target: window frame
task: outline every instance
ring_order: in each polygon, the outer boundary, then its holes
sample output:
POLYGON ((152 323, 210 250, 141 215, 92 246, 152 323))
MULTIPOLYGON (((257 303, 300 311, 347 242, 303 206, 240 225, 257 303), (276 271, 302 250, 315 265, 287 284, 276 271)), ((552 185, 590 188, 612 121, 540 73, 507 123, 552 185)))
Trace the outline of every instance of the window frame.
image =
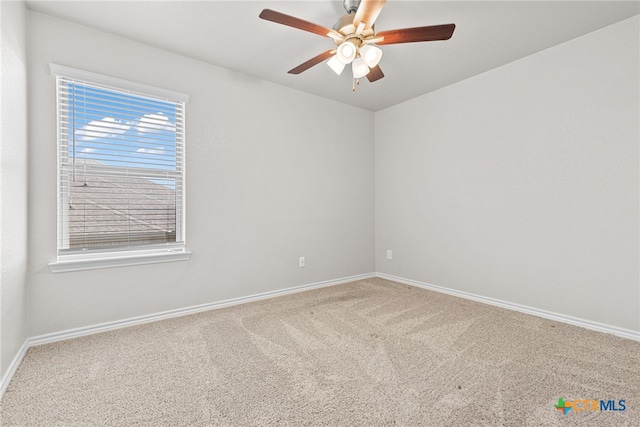
MULTIPOLYGON (((186 172, 185 151, 185 118, 182 119, 182 166, 180 171, 172 172, 139 168, 144 176, 165 174, 176 180, 176 191, 180 191, 181 206, 176 208, 176 243, 149 244, 78 250, 64 249, 65 231, 62 226, 63 218, 68 210, 68 205, 63 198, 68 196, 68 191, 63 191, 62 174, 69 169, 68 165, 63 164, 61 152, 62 139, 60 113, 61 104, 58 82, 59 78, 76 81, 81 84, 93 85, 121 92, 130 92, 135 95, 157 98, 182 105, 182 114, 190 97, 186 94, 152 86, 55 64, 49 64, 51 74, 56 77, 56 120, 57 132, 56 136, 57 174, 57 211, 56 215, 57 239, 57 260, 48 264, 53 273, 165 262, 187 261, 192 253, 186 250, 186 193, 185 178, 186 172)), ((102 170, 115 176, 122 173, 126 169, 115 166, 103 165, 97 166, 93 165, 90 169, 102 170)), ((135 174, 136 168, 128 168, 126 175, 135 174)))

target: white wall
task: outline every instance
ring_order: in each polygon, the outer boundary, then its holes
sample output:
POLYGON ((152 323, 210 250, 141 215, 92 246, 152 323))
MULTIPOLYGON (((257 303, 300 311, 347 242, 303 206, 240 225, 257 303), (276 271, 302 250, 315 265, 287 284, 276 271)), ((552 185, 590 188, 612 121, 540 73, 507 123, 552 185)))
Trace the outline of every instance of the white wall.
POLYGON ((0 62, 0 379, 4 376, 10 364, 27 337, 27 300, 26 281, 27 259, 27 68, 27 11, 23 2, 0 2, 1 51, 0 62))
POLYGON ((374 272, 373 113, 310 95, 35 13, 30 13, 29 97, 30 127, 30 236, 31 336, 231 298, 355 275, 374 272), (187 246, 193 253, 191 261, 68 273, 51 274, 46 264, 56 259, 56 140, 54 79, 47 71, 51 62, 188 93, 192 97, 187 107, 187 246), (305 256, 307 265, 299 269, 298 256, 305 256))
POLYGON ((635 17, 429 94, 376 113, 375 173, 376 191, 376 267, 379 272, 624 328, 640 332, 639 239, 639 17, 635 17), (385 249, 393 249, 393 260, 385 260, 385 249))
POLYGON ((638 283, 638 17, 628 20, 449 87, 375 114, 320 98, 35 13, 29 13, 29 89, 30 137, 29 160, 29 232, 30 336, 331 279, 377 271, 640 331, 640 299, 638 283), (55 87, 47 67, 52 62, 189 93, 192 99, 187 109, 188 248, 195 254, 187 262, 54 274, 47 267, 56 252, 56 194, 55 87), (394 249, 394 261, 383 259, 386 248, 394 249), (307 267, 297 268, 297 257, 305 255, 307 267))

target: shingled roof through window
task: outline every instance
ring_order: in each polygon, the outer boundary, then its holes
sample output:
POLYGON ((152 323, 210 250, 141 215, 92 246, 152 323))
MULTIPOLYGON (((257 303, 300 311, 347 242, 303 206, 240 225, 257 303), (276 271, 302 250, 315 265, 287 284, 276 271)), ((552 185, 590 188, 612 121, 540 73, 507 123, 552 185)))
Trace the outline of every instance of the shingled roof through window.
POLYGON ((86 248, 176 242, 176 193, 175 189, 157 182, 158 178, 136 176, 114 175, 97 172, 87 172, 76 166, 75 181, 69 181, 69 209, 68 224, 70 248, 86 248))

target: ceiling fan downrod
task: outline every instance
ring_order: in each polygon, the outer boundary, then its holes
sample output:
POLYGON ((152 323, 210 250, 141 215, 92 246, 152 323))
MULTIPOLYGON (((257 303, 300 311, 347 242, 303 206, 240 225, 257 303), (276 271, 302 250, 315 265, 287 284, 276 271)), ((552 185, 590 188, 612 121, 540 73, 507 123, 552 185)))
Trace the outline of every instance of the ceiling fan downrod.
POLYGON ((343 0, 343 6, 347 13, 348 14, 355 14, 361 2, 361 0, 343 0))

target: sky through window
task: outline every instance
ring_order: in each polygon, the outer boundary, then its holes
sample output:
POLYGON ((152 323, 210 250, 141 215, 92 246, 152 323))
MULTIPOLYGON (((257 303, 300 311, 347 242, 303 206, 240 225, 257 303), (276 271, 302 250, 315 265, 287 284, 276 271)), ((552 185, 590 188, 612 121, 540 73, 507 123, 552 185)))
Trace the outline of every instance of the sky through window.
POLYGON ((174 171, 176 167, 176 107, 174 103, 141 96, 135 94, 70 82, 68 87, 70 115, 69 132, 69 158, 92 160, 108 166, 174 171))

